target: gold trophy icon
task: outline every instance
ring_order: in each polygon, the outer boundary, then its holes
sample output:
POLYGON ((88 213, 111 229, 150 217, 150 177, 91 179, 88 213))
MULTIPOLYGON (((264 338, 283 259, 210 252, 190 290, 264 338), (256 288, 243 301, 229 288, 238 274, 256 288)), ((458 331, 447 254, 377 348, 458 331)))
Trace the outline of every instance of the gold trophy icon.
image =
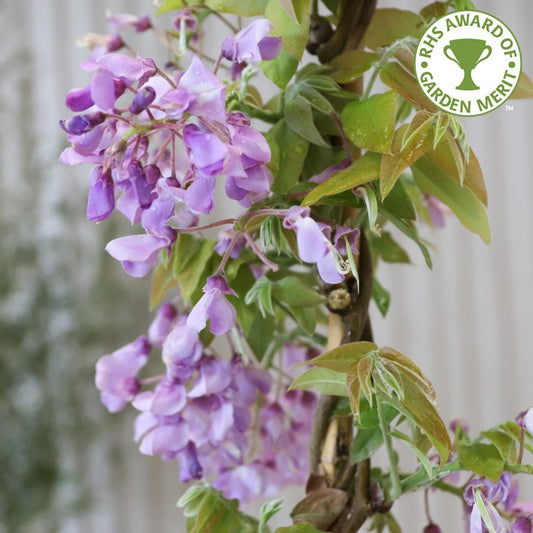
POLYGON ((464 77, 461 83, 455 88, 459 90, 476 90, 480 88, 472 80, 472 72, 479 63, 487 59, 492 54, 492 49, 485 41, 480 39, 466 38, 451 40, 449 45, 444 47, 444 55, 449 59, 455 62, 464 72, 464 77))

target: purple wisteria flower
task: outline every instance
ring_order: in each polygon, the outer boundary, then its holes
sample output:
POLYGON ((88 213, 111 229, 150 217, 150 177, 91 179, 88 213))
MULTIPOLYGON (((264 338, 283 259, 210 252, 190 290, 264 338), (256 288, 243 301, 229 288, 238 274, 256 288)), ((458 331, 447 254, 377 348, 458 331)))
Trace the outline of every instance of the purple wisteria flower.
POLYGON ((224 295, 229 294, 236 296, 236 293, 230 288, 225 279, 219 276, 212 276, 207 279, 207 282, 203 289, 204 294, 191 311, 187 319, 187 326, 198 332, 205 328, 208 318, 210 321, 210 331, 216 335, 221 335, 229 331, 234 323, 236 316, 236 311, 232 304, 228 301, 224 295))
POLYGON ((125 271, 133 277, 144 277, 153 267, 157 263, 159 252, 165 248, 170 254, 170 247, 176 238, 176 234, 170 228, 166 227, 167 231, 158 235, 143 234, 126 236, 115 239, 109 242, 105 249, 111 256, 120 261, 125 271))
POLYGON ((95 380, 97 388, 101 391, 101 400, 110 412, 117 412, 123 409, 138 393, 140 389, 140 383, 137 377, 138 372, 147 362, 151 347, 146 336, 141 336, 135 341, 108 355, 101 356, 96 365, 96 376, 95 380))
MULTIPOLYGON (((299 206, 293 206, 288 211, 283 222, 284 227, 295 231, 297 240, 298 252, 301 260, 308 263, 312 263, 316 264, 320 277, 327 283, 334 284, 342 282, 345 277, 339 271, 339 260, 335 253, 334 247, 325 236, 323 231, 317 223, 310 216, 310 212, 309 208, 303 208, 299 206)), ((328 226, 329 231, 331 234, 331 230, 328 226)))
POLYGON ((222 56, 231 61, 238 63, 256 63, 262 60, 272 60, 279 54, 281 47, 281 41, 279 37, 273 37, 269 35, 273 27, 271 23, 266 19, 259 19, 254 21, 246 27, 241 30, 233 37, 229 37, 222 43, 222 56))
POLYGON ((110 170, 103 172, 102 167, 98 166, 93 169, 90 178, 90 186, 87 207, 87 218, 92 221, 98 222, 108 218, 114 209, 115 205, 115 200, 114 183, 112 179, 112 175, 110 170))

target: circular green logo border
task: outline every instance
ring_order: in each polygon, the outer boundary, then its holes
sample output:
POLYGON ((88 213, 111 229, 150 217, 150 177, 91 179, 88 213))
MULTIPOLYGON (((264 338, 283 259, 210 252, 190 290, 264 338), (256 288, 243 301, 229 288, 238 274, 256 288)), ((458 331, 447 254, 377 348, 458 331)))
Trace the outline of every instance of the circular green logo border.
POLYGON ((464 116, 478 116, 489 113, 504 104, 512 94, 517 86, 522 68, 522 55, 517 38, 507 25, 492 14, 476 10, 464 10, 450 13, 439 18, 429 26, 421 37, 415 52, 414 63, 414 71, 417 82, 424 95, 438 108, 453 115, 464 116), (472 78, 472 73, 481 62, 485 62, 479 70, 485 75, 479 83, 479 76, 472 78), (513 40, 511 46, 505 48, 502 43, 513 40), (494 81, 486 82, 487 76, 492 76, 494 81), (499 27, 502 32, 498 35, 493 35, 499 27), (502 50, 494 49, 497 42, 502 50), (477 18, 477 25, 469 24, 477 18), (509 55, 509 61, 501 56, 509 55), (506 36, 501 42, 497 39, 506 36), (503 60, 508 61, 504 66, 503 60), (444 32, 443 25, 447 28, 444 32))

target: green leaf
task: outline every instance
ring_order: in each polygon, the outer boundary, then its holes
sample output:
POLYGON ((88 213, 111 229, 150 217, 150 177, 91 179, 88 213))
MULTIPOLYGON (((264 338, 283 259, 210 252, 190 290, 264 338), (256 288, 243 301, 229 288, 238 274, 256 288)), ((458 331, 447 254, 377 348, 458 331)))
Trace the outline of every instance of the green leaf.
POLYGON ((382 199, 382 203, 385 210, 399 218, 402 218, 410 220, 416 220, 416 215, 412 200, 406 189, 404 182, 401 180, 396 182, 396 184, 392 189, 385 199, 382 199))
POLYGON ((346 105, 341 115, 342 123, 347 136, 356 145, 362 148, 382 153, 388 153, 391 149, 395 123, 397 97, 393 90, 382 94, 378 94, 352 102, 346 105))
POLYGON ((265 525, 271 517, 278 513, 282 509, 284 505, 284 500, 280 499, 273 499, 263 504, 260 509, 260 514, 259 533, 262 533, 265 525))
POLYGON ((427 266, 431 269, 432 267, 432 263, 428 248, 422 241, 419 236, 416 229, 409 222, 396 217, 390 213, 382 209, 382 214, 389 220, 403 233, 408 237, 414 241, 419 247, 424 257, 427 266))
POLYGON ((237 499, 229 500, 223 497, 222 493, 206 485, 202 485, 189 488, 176 504, 184 509, 184 514, 187 518, 187 533, 233 533, 237 531, 244 533, 256 533, 259 525, 257 520, 239 511, 237 499))
POLYGON ((359 50, 351 50, 335 57, 329 64, 333 70, 330 75, 332 79, 338 83, 344 84, 349 83, 360 77, 373 66, 380 56, 376 53, 359 50))
POLYGON ((370 236, 370 244, 371 248, 383 261, 391 263, 410 263, 410 259, 406 251, 394 240, 389 232, 382 232, 380 237, 370 236))
POLYGON ((433 104, 425 95, 418 84, 415 76, 397 62, 389 62, 380 70, 380 77, 383 82, 401 95, 405 99, 413 104, 418 109, 422 108, 434 112, 439 111, 438 107, 433 104))
POLYGON ((227 295, 227 299, 235 308, 237 316, 237 320, 247 338, 249 336, 251 328, 258 313, 257 307, 253 305, 246 305, 245 300, 246 296, 256 281, 254 276, 249 266, 244 263, 239 270, 237 275, 231 286, 233 290, 237 293, 237 296, 231 295, 227 295))
POLYGON ((434 165, 427 159, 423 157, 412 166, 414 180, 422 191, 435 196, 450 208, 465 227, 480 236, 485 243, 490 243, 490 229, 487 214, 484 206, 472 191, 466 187, 462 187, 444 171, 434 165))
POLYGON ((309 146, 308 141, 303 138, 289 127, 283 118, 270 131, 270 135, 275 141, 279 148, 279 167, 274 173, 273 192, 280 194, 285 194, 297 184, 304 165, 309 146))
POLYGON ((355 437, 352 442, 350 455, 351 463, 355 464, 365 460, 373 455, 383 444, 384 440, 380 426, 369 428, 360 428, 358 429, 355 437))
POLYGON ((279 54, 275 59, 267 61, 260 61, 260 67, 265 76, 269 79, 281 89, 284 89, 288 84, 297 70, 299 62, 289 53, 282 49, 279 54))
POLYGON ((307 523, 299 523, 294 525, 285 527, 280 527, 276 529, 274 533, 323 533, 312 525, 307 523))
POLYGON ((372 49, 376 49, 390 44, 397 40, 407 36, 419 37, 422 33, 424 29, 424 24, 421 16, 410 11, 403 10, 392 8, 376 9, 370 24, 366 31, 362 46, 372 49))
POLYGON ((301 96, 295 96, 287 101, 285 107, 285 119, 290 128, 308 141, 316 145, 325 147, 330 146, 324 140, 313 122, 313 117, 311 105, 301 96))
POLYGON ((206 0, 204 4, 216 11, 224 13, 230 13, 246 17, 262 15, 264 13, 268 0, 206 0))
POLYGON ((496 484, 504 469, 505 463, 500 453, 495 445, 476 442, 467 444, 459 444, 457 447, 459 458, 463 466, 468 470, 478 475, 486 477, 496 484))
POLYGON ((379 351, 378 346, 374 343, 363 341, 344 344, 329 351, 306 362, 306 364, 312 364, 316 366, 326 368, 340 372, 347 372, 351 365, 370 355, 371 353, 379 351))
POLYGON ((425 453, 416 446, 409 436, 397 430, 390 432, 391 436, 398 439, 403 441, 417 457, 421 465, 424 469, 429 479, 433 479, 434 475, 433 466, 425 453))
POLYGON ((177 235, 178 237, 173 255, 173 273, 177 278, 184 302, 188 302, 202 280, 204 272, 213 253, 216 242, 210 239, 199 239, 190 234, 185 233, 177 235))
POLYGON ((250 348, 258 360, 262 360, 273 338, 275 329, 276 321, 275 317, 271 315, 264 317, 257 313, 255 313, 254 318, 249 330, 246 340, 250 348))
POLYGON ((511 98, 516 99, 533 98, 533 83, 529 77, 522 71, 519 78, 518 83, 510 97, 511 98))
POLYGON ((315 333, 316 324, 315 313, 313 308, 303 307, 285 307, 288 311, 288 313, 304 331, 311 335, 315 333))
POLYGON ((486 502, 482 496, 480 490, 476 490, 475 493, 476 504, 477 504, 483 523, 487 528, 489 533, 497 533, 494 524, 493 524, 488 510, 486 506, 486 502))
MULTIPOLYGON (((186 3, 182 0, 157 0, 156 4, 157 8, 156 14, 160 14, 165 12, 172 11, 180 9, 184 7, 186 3)), ((196 3, 203 4, 202 0, 200 0, 196 3)))
POLYGON ((481 434, 497 448, 503 460, 507 462, 515 462, 517 457, 517 443, 514 438, 497 427, 482 432, 481 434))
POLYGON ((303 306, 310 307, 321 303, 324 301, 324 297, 306 284, 300 277, 294 276, 286 276, 274 285, 273 292, 274 297, 292 307, 299 307, 303 306))
POLYGON ((334 109, 332 105, 327 98, 324 97, 318 90, 311 86, 306 83, 302 83, 299 90, 299 95, 307 101, 312 107, 318 111, 327 114, 333 113, 334 109))
POLYGON ((152 279, 149 308, 152 310, 163 301, 168 291, 177 286, 177 281, 168 265, 160 263, 154 271, 152 279))
POLYGON ((391 299, 390 292, 381 285, 378 280, 374 276, 372 283, 372 297, 378 308, 383 317, 385 317, 387 313, 390 306, 390 301, 391 299))
POLYGON ((405 416, 416 424, 428 437, 439 454, 441 459, 441 464, 445 463, 452 447, 446 427, 434 406, 416 384, 410 380, 400 376, 401 384, 405 397, 401 401, 391 397, 385 397, 384 400, 390 403, 405 416))
POLYGON ((325 368, 313 367, 305 372, 294 381, 289 388, 289 390, 298 389, 311 389, 319 392, 323 394, 327 394, 339 396, 348 396, 348 391, 346 385, 346 377, 345 373, 332 370, 325 368))
POLYGON ((278 57, 273 60, 261 62, 261 68, 267 77, 281 88, 285 87, 298 68, 298 64, 303 54, 308 36, 310 17, 309 0, 292 0, 292 5, 296 19, 287 12, 287 2, 283 0, 269 0, 265 9, 265 16, 269 19, 273 26, 272 34, 281 37, 282 49, 278 57))
POLYGON ((262 317, 264 317, 268 314, 273 316, 274 310, 272 303, 272 281, 265 276, 263 276, 256 280, 254 284, 247 293, 244 300, 246 305, 249 305, 257 301, 262 317))
POLYGON ((372 152, 368 152, 355 161, 347 168, 334 173, 331 177, 316 187, 306 196, 302 202, 302 206, 311 206, 325 196, 331 196, 365 184, 379 177, 381 160, 382 155, 372 152))

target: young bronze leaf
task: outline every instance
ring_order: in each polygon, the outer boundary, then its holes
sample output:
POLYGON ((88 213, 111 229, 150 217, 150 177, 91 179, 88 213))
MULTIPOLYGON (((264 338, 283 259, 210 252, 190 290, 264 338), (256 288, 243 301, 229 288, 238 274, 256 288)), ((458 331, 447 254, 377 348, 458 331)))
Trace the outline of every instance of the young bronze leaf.
POLYGON ((310 142, 319 146, 327 147, 329 146, 324 140, 314 123, 311 105, 302 96, 296 96, 287 101, 285 108, 285 119, 290 128, 303 138, 310 142))
POLYGON ((309 206, 314 204, 325 196, 331 196, 351 189, 367 183, 379 177, 381 160, 382 155, 372 152, 368 152, 355 161, 347 168, 335 173, 328 179, 316 187, 306 196, 302 202, 302 206, 309 206))
MULTIPOLYGON (((457 161, 452 151, 451 144, 457 144, 451 133, 447 132, 441 140, 434 150, 430 150, 425 154, 429 161, 436 166, 441 168, 450 176, 461 184, 460 170, 457 166, 457 161)), ((464 178, 462 184, 471 190, 486 207, 488 203, 487 192, 479 162, 472 149, 469 149, 469 159, 464 171, 464 178)))
POLYGON ((362 392, 367 400, 371 407, 373 404, 373 394, 372 375, 373 361, 372 357, 367 357, 362 359, 357 363, 359 380, 362 392))
POLYGON ((364 341, 359 341, 342 345, 308 361, 306 363, 340 372, 347 372, 350 367, 353 363, 357 362, 366 357, 373 352, 377 352, 379 349, 377 345, 373 343, 364 341))
POLYGON ((288 390, 299 389, 311 389, 319 392, 325 394, 340 396, 348 396, 348 391, 346 385, 346 374, 326 368, 315 367, 306 371, 293 382, 288 390))
POLYGON ((328 487, 312 491, 294 507, 291 513, 291 517, 295 523, 309 523, 318 528, 323 529, 328 529, 329 527, 341 513, 348 499, 348 495, 344 490, 328 487))
POLYGON ((346 84, 358 78, 371 68, 374 63, 380 58, 379 54, 360 50, 351 50, 335 57, 329 64, 333 70, 330 75, 332 79, 338 83, 346 84))
POLYGON ((522 72, 519 79, 518 83, 510 97, 511 98, 516 99, 533 98, 533 83, 529 77, 523 72, 522 72))
POLYGON ((356 420, 359 419, 361 394, 361 384, 359 374, 358 361, 351 364, 346 373, 346 386, 350 404, 350 408, 356 420))
POLYGON ((445 463, 451 450, 452 446, 446 427, 435 408, 422 391, 411 381, 402 379, 402 385, 404 392, 404 399, 401 401, 395 398, 383 398, 409 419, 413 421, 428 437, 439 454, 441 461, 441 465, 445 463))
POLYGON ((423 156, 413 166, 413 176, 416 183, 421 190, 436 197, 449 207, 465 227, 480 236, 485 243, 490 243, 490 229, 487 214, 484 206, 470 189, 461 186, 443 170, 435 166, 423 156))
POLYGON ((374 50, 392 43, 397 40, 407 36, 419 37, 423 29, 423 20, 421 16, 415 13, 410 11, 392 8, 384 8, 382 9, 377 9, 367 30, 363 42, 363 46, 374 50))
POLYGON ((342 123, 347 136, 356 146, 381 153, 389 153, 391 149, 396 117, 396 107, 397 97, 393 90, 382 94, 378 94, 356 101, 350 102, 344 109, 341 116, 342 123))
POLYGON ((415 77, 397 62, 390 62, 381 70, 380 75, 381 81, 399 93, 404 98, 413 104, 418 109, 422 108, 432 112, 436 112, 440 109, 430 101, 421 90, 415 77))
POLYGON ((433 115, 426 111, 419 111, 413 118, 410 125, 404 125, 396 130, 392 146, 392 153, 383 155, 380 172, 380 189, 382 198, 385 198, 391 191, 401 173, 431 148, 434 134, 432 121, 433 115))
MULTIPOLYGON (((206 5, 214 10, 224 13, 230 13, 248 17, 250 16, 263 15, 266 6, 269 0, 206 0, 205 5, 206 5)), ((184 4, 190 3, 189 1, 184 4)))
POLYGON ((177 286, 177 280, 172 274, 172 270, 168 264, 165 268, 165 264, 160 263, 154 271, 151 288, 150 299, 150 310, 153 309, 163 301, 167 292, 171 289, 177 286))

